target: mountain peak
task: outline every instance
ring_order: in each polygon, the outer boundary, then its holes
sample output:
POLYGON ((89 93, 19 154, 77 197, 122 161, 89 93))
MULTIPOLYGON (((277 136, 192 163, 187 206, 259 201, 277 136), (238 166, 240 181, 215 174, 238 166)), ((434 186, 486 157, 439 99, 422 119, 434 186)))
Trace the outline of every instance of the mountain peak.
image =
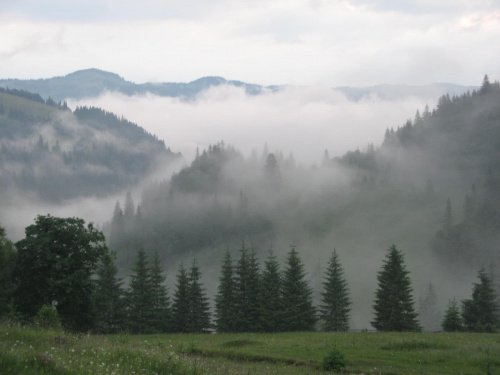
POLYGON ((63 78, 75 78, 82 79, 80 78, 101 79, 112 80, 117 81, 126 82, 124 78, 120 77, 118 74, 101 70, 96 68, 91 68, 87 69, 79 70, 68 74, 63 78))

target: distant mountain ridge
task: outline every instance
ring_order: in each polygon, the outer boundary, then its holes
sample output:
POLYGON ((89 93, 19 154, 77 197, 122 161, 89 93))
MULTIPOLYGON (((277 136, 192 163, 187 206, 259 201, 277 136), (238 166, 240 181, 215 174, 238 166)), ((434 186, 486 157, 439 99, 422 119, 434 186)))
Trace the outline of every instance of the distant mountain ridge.
MULTIPOLYGON (((215 86, 226 85, 244 88, 248 95, 258 95, 265 92, 276 92, 288 86, 284 85, 274 85, 266 86, 234 80, 228 80, 222 77, 214 76, 203 77, 187 83, 177 82, 146 83, 138 84, 126 80, 115 73, 92 68, 74 72, 61 77, 56 77, 45 79, 32 79, 28 80, 12 79, 0 79, 0 86, 15 89, 39 93, 44 99, 51 98, 56 101, 61 101, 67 99, 80 99, 86 97, 95 97, 105 91, 119 92, 126 95, 137 95, 149 93, 160 96, 169 97, 177 97, 188 100, 193 99, 203 91, 215 86)), ((446 83, 439 83, 420 86, 402 85, 381 85, 366 87, 340 87, 332 88, 343 93, 351 100, 356 101, 371 95, 375 95, 388 100, 393 100, 413 96, 433 96, 438 97, 444 94, 457 95, 479 88, 475 86, 464 86, 446 83)))

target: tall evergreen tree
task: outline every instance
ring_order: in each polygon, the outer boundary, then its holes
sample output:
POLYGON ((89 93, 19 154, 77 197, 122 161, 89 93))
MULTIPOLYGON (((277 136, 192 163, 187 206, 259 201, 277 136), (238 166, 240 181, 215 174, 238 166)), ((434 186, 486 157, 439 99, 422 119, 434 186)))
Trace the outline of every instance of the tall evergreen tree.
POLYGON ((460 310, 458 304, 455 299, 449 301, 447 309, 441 325, 444 331, 449 332, 455 332, 463 330, 463 325, 461 317, 460 310))
POLYGON ((250 253, 243 242, 240 252, 240 258, 236 266, 235 289, 235 305, 237 317, 237 323, 236 330, 242 332, 258 331, 259 317, 259 309, 258 305, 259 299, 259 271, 256 256, 254 250, 250 253))
POLYGON ((305 278, 305 273, 303 264, 297 253, 296 249, 293 245, 290 252, 289 252, 283 277, 282 299, 283 303, 283 325, 282 327, 284 331, 304 331, 313 330, 316 322, 316 312, 312 302, 312 290, 305 278))
POLYGON ((13 303, 12 299, 15 288, 14 278, 13 275, 17 254, 15 250, 14 245, 6 236, 5 229, 0 226, 0 318, 12 312, 13 310, 13 303))
POLYGON ((343 269, 338 258, 339 257, 335 249, 328 264, 323 284, 324 290, 322 293, 322 304, 320 307, 320 316, 324 322, 324 329, 327 331, 347 331, 349 328, 350 299, 346 281, 343 275, 343 269))
POLYGON ((152 321, 152 302, 151 279, 148 258, 142 247, 137 252, 135 264, 132 270, 134 272, 130 277, 130 288, 127 295, 128 313, 128 324, 129 330, 133 333, 150 333, 154 332, 154 327, 152 321))
POLYGON ((235 278, 231 256, 229 250, 227 250, 225 255, 221 269, 221 274, 219 278, 218 292, 215 298, 215 321, 217 332, 232 332, 236 330, 235 292, 235 278))
POLYGON ((185 267, 181 263, 177 276, 176 289, 173 296, 172 313, 172 330, 175 332, 188 332, 189 327, 190 307, 190 298, 189 277, 185 267))
POLYGON ((211 327, 210 320, 209 301, 203 288, 200 280, 201 278, 201 274, 194 258, 189 275, 189 306, 190 306, 188 318, 188 331, 191 332, 200 333, 206 331, 211 327))
POLYGON ((97 277, 95 284, 94 299, 94 303, 96 311, 96 317, 94 327, 95 332, 106 334, 119 332, 125 329, 125 324, 126 320, 124 294, 122 287, 123 282, 117 276, 118 270, 114 262, 115 253, 110 253, 105 255, 102 259, 96 273, 97 277))
POLYGON ((462 316, 465 328, 472 331, 486 331, 490 332, 498 329, 499 322, 498 309, 495 299, 495 292, 490 278, 483 267, 479 270, 478 275, 479 283, 475 283, 473 288, 472 299, 462 301, 462 316))
POLYGON ((161 260, 158 252, 155 252, 150 272, 151 292, 151 323, 156 332, 167 332, 170 327, 170 301, 167 288, 164 284, 166 279, 161 264, 161 260))
POLYGON ((265 332, 277 332, 281 330, 283 317, 282 314, 283 307, 282 298, 282 278, 280 272, 280 268, 275 256, 271 250, 267 260, 266 258, 264 269, 261 276, 259 305, 260 307, 260 329, 265 332))
POLYGON ((412 289, 409 274, 404 263, 404 254, 393 245, 388 250, 382 269, 378 274, 378 289, 376 290, 374 307, 375 313, 375 318, 371 323, 378 331, 412 331, 421 330, 417 320, 417 315, 414 311, 414 303, 412 295, 412 289))

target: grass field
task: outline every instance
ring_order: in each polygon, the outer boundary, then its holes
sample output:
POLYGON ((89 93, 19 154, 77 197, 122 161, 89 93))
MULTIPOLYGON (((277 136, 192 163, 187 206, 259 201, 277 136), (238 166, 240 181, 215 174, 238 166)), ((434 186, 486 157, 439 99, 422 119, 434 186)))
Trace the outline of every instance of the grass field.
POLYGON ((62 332, 0 325, 0 374, 12 375, 93 374, 299 374, 327 374, 319 369, 322 359, 334 345, 345 354, 347 365, 343 373, 358 374, 500 374, 500 334, 434 333, 320 333, 238 334, 184 335, 73 335, 62 332))

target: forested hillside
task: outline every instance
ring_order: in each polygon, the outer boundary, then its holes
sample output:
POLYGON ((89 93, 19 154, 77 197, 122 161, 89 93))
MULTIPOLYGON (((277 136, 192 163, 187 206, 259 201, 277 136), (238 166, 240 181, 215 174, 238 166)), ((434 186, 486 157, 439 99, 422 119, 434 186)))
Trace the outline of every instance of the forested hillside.
POLYGON ((72 112, 64 102, 57 103, 51 98, 44 100, 39 95, 20 90, 0 89, 0 187, 2 191, 0 201, 7 202, 14 196, 32 196, 43 201, 60 202, 68 199, 89 196, 106 196, 130 186, 145 177, 160 163, 167 163, 177 156, 166 147, 163 141, 148 133, 137 125, 115 115, 98 108, 81 107, 72 112))
POLYGON ((235 148, 220 142, 200 152, 192 163, 169 180, 152 184, 143 191, 142 197, 127 196, 125 201, 117 202, 111 221, 105 228, 110 245, 118 254, 118 262, 121 267, 130 267, 136 250, 142 246, 150 256, 157 250, 166 264, 176 263, 195 255, 208 267, 218 267, 225 249, 238 250, 243 240, 262 255, 272 248, 281 260, 292 243, 305 256, 306 265, 313 283, 320 283, 318 276, 333 248, 337 248, 345 259, 347 279, 351 278, 355 306, 362 299, 379 259, 389 244, 396 243, 408 254, 410 269, 418 269, 416 284, 416 299, 424 299, 428 286, 439 285, 436 289, 439 296, 454 288, 467 277, 471 278, 482 264, 490 268, 499 261, 497 252, 499 216, 498 172, 500 157, 500 87, 498 83, 490 83, 486 78, 480 90, 453 97, 446 95, 441 98, 435 109, 423 108, 398 129, 388 129, 383 144, 347 153, 342 157, 331 159, 326 151, 322 166, 306 168, 295 162, 293 155, 284 156, 280 151, 270 152, 267 148, 246 158, 235 148))

